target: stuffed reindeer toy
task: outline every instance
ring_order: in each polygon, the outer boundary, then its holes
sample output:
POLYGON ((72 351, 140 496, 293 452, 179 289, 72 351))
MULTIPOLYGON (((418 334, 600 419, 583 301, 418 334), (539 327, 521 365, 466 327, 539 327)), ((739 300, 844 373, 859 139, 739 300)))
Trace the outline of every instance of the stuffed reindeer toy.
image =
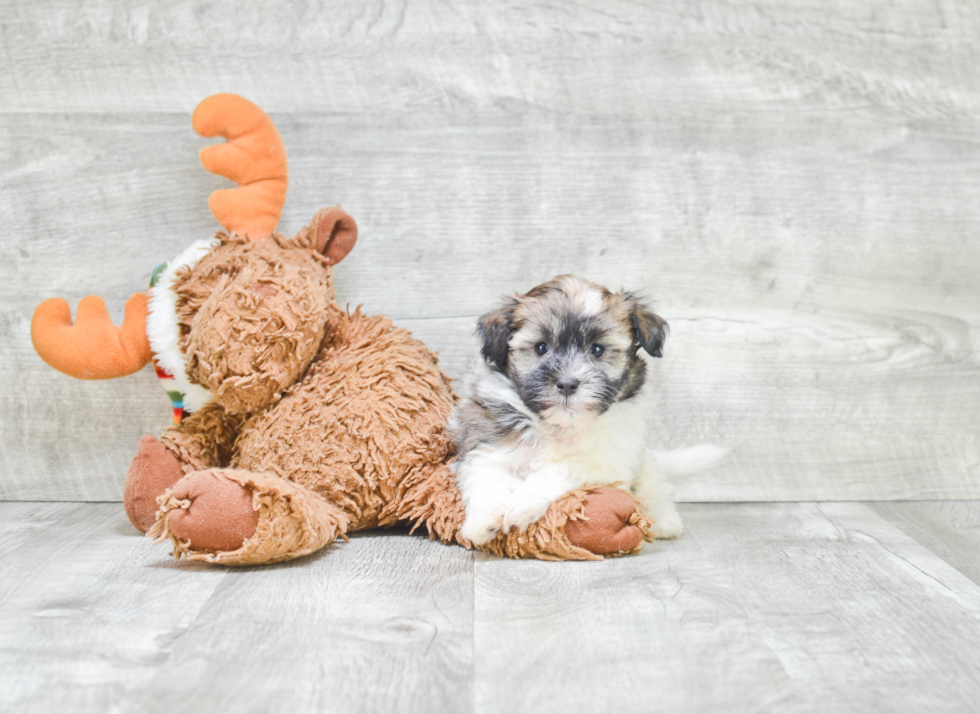
MULTIPOLYGON (((126 512, 133 525, 158 541, 170 539, 176 556, 231 565, 270 563, 308 555, 352 531, 403 524, 426 527, 430 536, 472 547, 459 533, 466 514, 450 468, 454 450, 445 427, 456 398, 433 353, 388 318, 343 310, 335 301, 331 269, 351 251, 358 236, 355 221, 338 207, 322 210, 292 238, 276 231, 288 184, 285 150, 275 126, 261 109, 241 97, 222 93, 205 99, 193 113, 193 127, 201 136, 227 139, 200 152, 205 169, 235 181, 239 187, 213 192, 208 205, 224 229, 154 270, 149 290, 129 298, 121 328, 112 324, 102 299, 90 295, 79 303, 74 325, 68 303, 55 297, 39 305, 31 323, 36 352, 52 367, 79 379, 110 379, 132 374, 152 362, 173 404, 175 424, 159 438, 143 437, 126 476, 123 496, 126 512)), ((569 492, 526 530, 504 534, 481 548, 500 555, 554 559, 589 559, 639 548, 646 524, 629 496, 615 489, 585 489, 569 492)))

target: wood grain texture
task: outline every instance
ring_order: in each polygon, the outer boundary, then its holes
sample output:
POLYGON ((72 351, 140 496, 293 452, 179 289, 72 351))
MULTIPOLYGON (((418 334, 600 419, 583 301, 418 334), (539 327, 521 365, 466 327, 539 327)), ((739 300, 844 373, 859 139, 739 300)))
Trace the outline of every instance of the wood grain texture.
POLYGON ((172 561, 165 545, 155 546, 130 529, 118 504, 0 503, 0 710, 23 712, 277 711, 510 712, 609 711, 878 713, 970 711, 980 689, 973 671, 980 652, 980 585, 955 566, 972 547, 980 502, 905 504, 894 510, 854 503, 699 504, 682 507, 690 530, 678 541, 650 544, 640 556, 589 563, 503 562, 400 532, 365 533, 309 558, 278 566, 236 569, 172 561), (926 526, 912 538, 909 523, 926 526))
POLYGON ((170 713, 175 693, 180 701, 206 702, 213 711, 471 712, 472 646, 472 563, 468 552, 420 537, 376 532, 352 537, 350 544, 338 544, 315 556, 279 566, 230 571, 199 617, 200 626, 182 638, 152 680, 125 701, 125 710, 170 713))
POLYGON ((980 5, 906 0, 881 13, 865 2, 829 9, 794 3, 597 3, 558 8, 542 3, 393 2, 92 4, 63 1, 0 4, 0 213, 0 392, 0 499, 116 499, 137 439, 168 424, 167 401, 149 371, 112 383, 82 384, 53 373, 36 358, 27 339, 31 311, 45 297, 103 294, 117 320, 127 295, 144 287, 152 267, 215 229, 205 197, 225 182, 201 170, 189 117, 195 103, 213 91, 241 91, 271 111, 290 153, 292 185, 281 227, 293 233, 320 207, 340 202, 361 224, 361 243, 337 271, 339 298, 394 317, 441 353, 446 372, 461 378, 476 355, 471 334, 475 319, 498 298, 567 271, 646 293, 673 328, 664 360, 652 365, 648 442, 661 449, 712 441, 734 449, 725 465, 678 486, 680 499, 702 501, 980 498, 980 356, 980 200, 980 74, 980 5))
POLYGON ((472 665, 472 568, 469 553, 406 534, 360 536, 312 557, 279 566, 237 570, 173 561, 164 545, 155 546, 131 529, 119 504, 0 504, 0 534, 22 536, 16 547, 0 546, 0 710, 24 712, 106 712, 238 711, 469 712, 472 665))
POLYGON ((864 506, 856 504, 691 504, 682 510, 690 529, 679 541, 654 544, 637 557, 591 564, 518 563, 479 558, 475 564, 477 708, 487 712, 590 710, 634 712, 660 711, 901 712, 970 710, 979 688, 973 672, 978 652, 980 590, 975 583, 864 506))
POLYGON ((873 511, 896 526, 975 582, 980 584, 980 506, 976 501, 957 502, 882 502, 867 504, 873 511))
POLYGON ((202 606, 226 576, 226 571, 170 563, 129 525, 119 504, 3 504, 0 508, 3 536, 11 535, 20 542, 9 548, 6 536, 0 548, 0 688, 0 710, 26 712, 104 712, 130 690, 140 687, 169 656, 173 646, 197 620, 202 606))
POLYGON ((524 0, 474 4, 460 0, 349 0, 330 2, 193 2, 94 4, 73 0, 6 2, 0 5, 0 25, 5 27, 0 92, 5 98, 2 111, 188 111, 195 97, 225 90, 248 94, 272 110, 366 113, 471 112, 506 114, 527 111, 645 117, 660 112, 726 112, 731 108, 770 106, 788 101, 807 107, 845 110, 874 103, 900 116, 927 117, 973 114, 980 105, 980 80, 970 71, 979 61, 980 9, 970 2, 898 0, 884 13, 872 3, 858 2, 825 7, 802 3, 704 1, 694 6, 684 0, 648 4, 617 0, 562 6, 524 0))

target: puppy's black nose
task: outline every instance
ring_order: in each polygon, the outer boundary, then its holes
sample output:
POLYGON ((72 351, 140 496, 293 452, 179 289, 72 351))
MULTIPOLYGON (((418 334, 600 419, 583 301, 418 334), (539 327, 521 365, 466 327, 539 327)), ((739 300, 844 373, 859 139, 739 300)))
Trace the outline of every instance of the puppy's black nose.
POLYGON ((580 384, 579 379, 569 378, 563 378, 556 382, 557 388, 567 397, 572 395, 576 391, 580 384))

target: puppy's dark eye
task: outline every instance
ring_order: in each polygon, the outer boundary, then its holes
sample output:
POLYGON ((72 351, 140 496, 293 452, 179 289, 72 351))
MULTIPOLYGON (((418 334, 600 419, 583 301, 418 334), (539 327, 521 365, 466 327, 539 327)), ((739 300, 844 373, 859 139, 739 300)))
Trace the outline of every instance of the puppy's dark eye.
POLYGON ((605 348, 600 344, 593 344, 591 348, 591 352, 592 356, 598 358, 602 356, 605 352, 605 348))
POLYGON ((548 351, 548 345, 544 342, 539 342, 534 346, 534 350, 536 355, 541 356, 545 355, 548 351))

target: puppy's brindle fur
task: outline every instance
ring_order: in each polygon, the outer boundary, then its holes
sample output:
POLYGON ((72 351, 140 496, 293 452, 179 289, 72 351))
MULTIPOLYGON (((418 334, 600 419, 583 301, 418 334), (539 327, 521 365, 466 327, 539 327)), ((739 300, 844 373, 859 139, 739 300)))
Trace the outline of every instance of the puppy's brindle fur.
MULTIPOLYGON (((524 528, 543 514, 551 502, 575 486, 621 482, 630 487, 654 466, 643 448, 642 416, 635 399, 644 384, 647 366, 638 350, 660 358, 669 326, 632 293, 614 292, 573 276, 561 276, 518 296, 507 298, 501 306, 480 318, 478 330, 488 371, 455 410, 449 426, 458 443, 457 479, 468 509, 464 534, 478 544, 511 527, 524 528)), ((652 474, 657 500, 667 496, 666 483, 652 474)), ((668 519, 676 520, 675 536, 681 529, 679 517, 668 500, 668 519)))

